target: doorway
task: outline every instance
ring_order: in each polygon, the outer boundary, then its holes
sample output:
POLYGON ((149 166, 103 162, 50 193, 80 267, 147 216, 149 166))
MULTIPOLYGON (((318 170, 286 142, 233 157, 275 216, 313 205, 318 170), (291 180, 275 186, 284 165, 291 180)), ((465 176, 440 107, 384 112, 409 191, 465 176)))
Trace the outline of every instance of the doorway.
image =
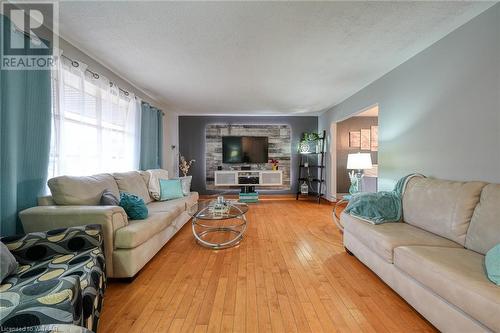
POLYGON ((363 192, 377 192, 378 168, 378 124, 379 108, 377 104, 368 108, 362 110, 358 113, 346 119, 336 122, 335 139, 335 155, 334 153, 335 159, 331 166, 336 169, 331 171, 335 179, 334 185, 336 189, 335 193, 336 198, 340 198, 349 192, 350 182, 347 166, 348 154, 363 153, 369 154, 373 168, 363 170, 364 176, 362 179, 360 189, 363 192))

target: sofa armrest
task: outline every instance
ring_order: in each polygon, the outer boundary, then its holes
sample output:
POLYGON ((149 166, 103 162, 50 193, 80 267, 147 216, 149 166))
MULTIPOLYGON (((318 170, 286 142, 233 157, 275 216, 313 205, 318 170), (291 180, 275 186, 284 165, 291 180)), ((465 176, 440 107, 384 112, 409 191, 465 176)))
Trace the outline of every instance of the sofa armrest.
POLYGON ((25 232, 45 231, 57 228, 61 228, 91 224, 99 224, 104 227, 107 226, 114 231, 128 224, 128 219, 126 214, 122 207, 116 206, 39 206, 30 208, 20 212, 19 215, 25 232))
POLYGON ((122 207, 116 206, 40 206, 27 209, 19 213, 19 216, 25 232, 29 232, 44 231, 59 228, 64 228, 92 224, 98 224, 102 226, 104 242, 104 251, 107 258, 111 258, 114 247, 114 237, 116 230, 120 229, 128 224, 128 219, 126 214, 122 207))

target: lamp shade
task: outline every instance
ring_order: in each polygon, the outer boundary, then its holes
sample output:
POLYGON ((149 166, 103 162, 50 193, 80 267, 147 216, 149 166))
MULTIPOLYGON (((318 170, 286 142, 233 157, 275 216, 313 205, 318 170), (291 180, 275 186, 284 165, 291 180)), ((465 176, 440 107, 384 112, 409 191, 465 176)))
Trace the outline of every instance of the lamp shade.
POLYGON ((370 169, 374 166, 372 166, 371 155, 370 153, 355 153, 353 154, 348 154, 347 165, 347 169, 358 170, 366 169, 370 169))

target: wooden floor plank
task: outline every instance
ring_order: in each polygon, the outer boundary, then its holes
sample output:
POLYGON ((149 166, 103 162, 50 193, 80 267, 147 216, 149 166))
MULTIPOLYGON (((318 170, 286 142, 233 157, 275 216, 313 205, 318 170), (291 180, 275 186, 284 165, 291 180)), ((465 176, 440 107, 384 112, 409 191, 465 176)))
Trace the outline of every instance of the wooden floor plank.
POLYGON ((424 319, 370 270, 354 257, 347 255, 343 249, 342 238, 331 218, 332 206, 313 202, 282 199, 277 201, 267 200, 250 206, 247 216, 248 228, 243 240, 237 247, 216 251, 204 248, 194 241, 189 223, 183 227, 173 239, 147 264, 132 282, 111 279, 107 287, 99 332, 329 332, 436 332, 435 328, 424 319))

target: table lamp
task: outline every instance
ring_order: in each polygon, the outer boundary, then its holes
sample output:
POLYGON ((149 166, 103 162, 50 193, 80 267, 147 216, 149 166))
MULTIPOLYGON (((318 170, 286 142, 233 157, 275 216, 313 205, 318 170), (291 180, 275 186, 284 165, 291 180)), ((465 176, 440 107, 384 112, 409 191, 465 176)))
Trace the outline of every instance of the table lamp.
POLYGON ((349 176, 351 183, 349 190, 349 194, 354 194, 360 191, 359 187, 361 179, 363 176, 363 170, 372 168, 371 153, 354 153, 352 154, 348 154, 347 165, 347 169, 352 171, 349 172, 349 176))

